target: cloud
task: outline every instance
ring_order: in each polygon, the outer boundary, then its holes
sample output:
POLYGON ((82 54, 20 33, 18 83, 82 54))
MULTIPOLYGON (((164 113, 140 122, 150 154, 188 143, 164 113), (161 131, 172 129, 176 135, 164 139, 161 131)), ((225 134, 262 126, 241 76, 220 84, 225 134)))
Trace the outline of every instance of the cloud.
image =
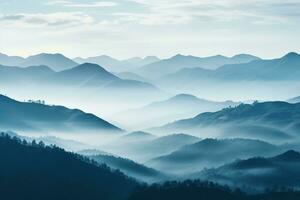
POLYGON ((85 14, 76 12, 58 12, 56 13, 45 14, 39 13, 31 14, 27 13, 15 14, 4 15, 0 15, 0 21, 3 25, 20 27, 29 26, 63 26, 65 27, 82 25, 83 24, 89 24, 94 22, 93 18, 85 14))
MULTIPOLYGON (((129 12, 116 14, 128 18, 128 21, 135 21, 136 23, 149 25, 172 24, 192 23, 194 22, 203 23, 215 21, 216 22, 224 22, 243 21, 254 24, 261 23, 281 23, 298 20, 300 16, 300 4, 299 0, 247 0, 243 1, 237 0, 180 0, 182 1, 174 0, 130 0, 144 5, 148 8, 148 12, 144 13, 135 13, 129 12)), ((122 20, 126 20, 124 17, 122 20)))
POLYGON ((46 3, 46 5, 62 5, 66 7, 70 7, 87 8, 92 8, 107 7, 111 7, 119 5, 118 3, 110 1, 102 1, 87 3, 76 3, 69 1, 62 0, 60 1, 51 1, 46 3))

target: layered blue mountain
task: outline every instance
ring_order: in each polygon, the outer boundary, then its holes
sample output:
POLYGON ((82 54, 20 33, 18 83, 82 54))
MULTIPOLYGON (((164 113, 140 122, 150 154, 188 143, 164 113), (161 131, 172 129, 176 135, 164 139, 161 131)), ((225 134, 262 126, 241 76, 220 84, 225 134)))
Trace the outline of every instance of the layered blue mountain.
POLYGON ((23 85, 32 83, 38 80, 42 77, 45 77, 55 73, 53 70, 46 66, 33 66, 24 68, 7 66, 0 65, 0 83, 4 85, 16 85, 21 84, 23 85))
POLYGON ((88 157, 100 164, 105 164, 110 167, 110 168, 119 170, 128 176, 136 178, 138 180, 145 182, 158 182, 163 180, 167 178, 168 177, 164 174, 158 171, 135 162, 131 160, 111 155, 105 155, 99 154, 97 155, 90 156, 88 157))
POLYGON ((41 81, 41 82, 50 85, 72 86, 95 87, 113 88, 118 89, 130 89, 153 90, 157 90, 157 88, 150 84, 138 81, 130 80, 125 80, 118 77, 107 71, 102 67, 96 64, 89 63, 85 63, 70 69, 59 72, 53 74, 41 81))
POLYGON ((287 102, 292 103, 300 103, 300 96, 298 96, 287 100, 287 102))
POLYGON ((225 139, 221 140, 215 139, 205 139, 195 143, 184 146, 173 152, 169 154, 155 158, 147 162, 148 165, 154 168, 159 170, 172 172, 178 174, 187 174, 199 171, 204 168, 213 167, 219 166, 225 163, 232 162, 237 159, 247 158, 255 156, 268 156, 273 155, 280 152, 281 149, 278 147, 269 143, 257 140, 243 139, 225 139))
POLYGON ((213 127, 222 129, 223 131, 227 129, 232 133, 236 132, 236 135, 226 135, 229 136, 242 137, 244 136, 270 140, 274 139, 285 140, 291 139, 292 136, 299 137, 298 132, 300 128, 300 104, 292 104, 285 102, 267 102, 257 103, 250 104, 240 104, 238 107, 226 108, 216 112, 209 112, 200 114, 195 117, 187 119, 176 121, 159 128, 157 130, 170 132, 177 131, 183 131, 187 132, 192 131, 198 131, 202 128, 213 127))
POLYGON ((25 59, 21 57, 17 56, 9 56, 5 54, 0 53, 0 64, 2 65, 13 66, 17 66, 21 65, 22 61, 23 63, 25 59))
POLYGON ((83 58, 78 57, 73 60, 80 64, 87 63, 92 63, 105 67, 108 71, 113 72, 123 72, 132 70, 145 65, 159 61, 158 57, 153 56, 149 56, 144 58, 136 57, 124 60, 119 60, 111 57, 109 56, 104 55, 100 56, 83 58))
POLYGON ((20 65, 26 67, 28 66, 45 65, 56 71, 60 71, 62 70, 69 69, 78 65, 77 63, 61 54, 51 54, 43 53, 31 56, 30 56, 20 65))
POLYGON ((71 109, 61 106, 55 106, 45 105, 40 103, 24 102, 17 101, 12 99, 5 96, 0 95, 0 120, 1 122, 0 127, 2 130, 23 131, 35 131, 46 132, 50 131, 59 132, 63 132, 72 131, 73 133, 82 132, 97 132, 101 133, 106 132, 108 133, 113 132, 120 132, 121 129, 98 117, 92 114, 86 113, 80 110, 76 109, 71 109))
POLYGON ((71 68, 77 66, 78 64, 72 60, 63 55, 58 53, 56 54, 40 53, 42 54, 33 55, 26 58, 24 58, 16 56, 8 56, 4 54, 0 54, 0 63, 1 65, 14 66, 24 67, 35 66, 45 65, 56 71, 59 71, 71 68))
POLYGON ((41 199, 48 200, 59 199, 57 200, 68 199, 80 200, 89 199, 126 200, 130 193, 134 190, 138 183, 132 179, 117 171, 113 171, 105 165, 100 165, 74 153, 67 152, 59 148, 46 146, 42 143, 35 143, 37 142, 28 143, 17 138, 13 139, 6 135, 1 135, 0 140, 0 152, 1 168, 0 173, 1 179, 0 184, 1 190, 1 198, 14 200, 23 199, 39 200, 41 199))
POLYGON ((266 188, 270 188, 275 186, 282 186, 290 188, 298 188, 299 186, 300 174, 299 170, 300 164, 300 153, 292 150, 289 150, 282 154, 275 156, 266 158, 259 156, 247 159, 239 160, 225 165, 215 169, 209 169, 193 175, 193 177, 199 177, 224 184, 234 186, 238 185, 254 189, 258 189, 262 190, 266 188))
POLYGON ((162 101, 154 102, 145 106, 135 109, 128 110, 117 114, 113 117, 120 123, 126 123, 127 126, 132 126, 136 128, 143 128, 143 129, 155 126, 159 126, 167 123, 171 121, 179 120, 179 119, 192 117, 202 112, 215 111, 231 106, 235 106, 239 104, 239 103, 231 101, 217 102, 198 98, 195 96, 187 94, 178 94, 166 100, 162 101), (136 119, 132 122, 129 122, 127 118, 136 119))
POLYGON ((160 78, 159 81, 165 84, 183 84, 187 86, 190 85, 200 83, 204 81, 267 81, 278 81, 283 80, 288 81, 299 80, 300 70, 300 55, 296 53, 292 52, 287 54, 281 58, 268 60, 254 60, 247 63, 233 64, 228 64, 221 67, 215 70, 209 70, 201 68, 185 68, 173 73, 167 75, 160 78))
POLYGON ((158 78, 164 75, 175 72, 184 68, 196 68, 215 69, 223 65, 227 64, 246 63, 255 60, 259 60, 259 58, 251 55, 243 54, 238 55, 231 57, 227 57, 219 55, 208 57, 204 57, 186 56, 178 54, 170 58, 161 60, 142 67, 135 72, 147 78, 154 79, 158 78))
POLYGON ((190 135, 184 134, 173 134, 159 137, 143 132, 135 132, 128 135, 123 136, 120 138, 111 142, 103 147, 102 149, 120 156, 132 159, 133 160, 142 163, 150 159, 170 153, 180 148, 185 145, 194 143, 200 140, 199 138, 190 135), (126 151, 123 150, 126 149, 126 151))

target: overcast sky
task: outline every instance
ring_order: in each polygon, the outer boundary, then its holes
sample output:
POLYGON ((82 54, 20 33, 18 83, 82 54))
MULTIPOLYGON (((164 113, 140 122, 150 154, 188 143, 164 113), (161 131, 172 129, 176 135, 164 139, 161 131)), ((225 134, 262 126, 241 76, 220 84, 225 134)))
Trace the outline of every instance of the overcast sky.
POLYGON ((156 55, 160 57, 168 57, 177 53, 204 56, 221 54, 229 56, 240 53, 249 53, 267 58, 280 56, 290 51, 300 52, 300 0, 294 0, 103 0, 16 0, 0 0, 0 52, 12 55, 20 55, 25 56, 42 52, 60 52, 71 57, 81 56, 85 57, 105 54, 119 58, 125 58, 135 56, 156 55))

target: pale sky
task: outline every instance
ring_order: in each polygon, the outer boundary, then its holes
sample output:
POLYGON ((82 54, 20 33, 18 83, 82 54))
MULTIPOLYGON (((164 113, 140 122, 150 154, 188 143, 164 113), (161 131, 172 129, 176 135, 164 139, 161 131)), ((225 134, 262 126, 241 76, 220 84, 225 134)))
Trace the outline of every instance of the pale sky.
POLYGON ((0 0, 0 52, 8 54, 25 56, 43 52, 54 53, 59 52, 71 57, 81 56, 83 57, 100 55, 104 54, 119 58, 126 58, 136 56, 156 55, 162 58, 171 56, 178 53, 199 56, 206 56, 220 54, 230 56, 240 53, 248 53, 267 58, 277 57, 291 51, 300 52, 300 0, 294 0, 102 0, 0 0))

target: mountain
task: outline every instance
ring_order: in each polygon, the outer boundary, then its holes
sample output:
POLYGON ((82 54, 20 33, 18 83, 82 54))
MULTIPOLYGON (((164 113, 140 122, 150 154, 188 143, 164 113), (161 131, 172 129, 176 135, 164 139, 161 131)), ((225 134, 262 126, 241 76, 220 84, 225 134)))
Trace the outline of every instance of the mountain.
POLYGON ((78 57, 73 60, 80 64, 87 63, 93 63, 102 66, 106 69, 111 72, 123 72, 131 70, 142 66, 148 64, 159 61, 158 57, 153 56, 149 56, 144 58, 136 57, 124 60, 119 60, 105 55, 101 55, 101 56, 82 58, 78 57))
POLYGON ((33 137, 23 136, 11 131, 7 131, 4 133, 8 135, 11 137, 15 137, 19 138, 28 142, 32 142, 34 140, 38 142, 42 141, 44 143, 47 145, 54 145, 58 147, 62 148, 69 151, 78 151, 82 149, 90 148, 90 145, 77 141, 73 140, 58 138, 60 137, 51 136, 33 137))
POLYGON ((268 60, 254 60, 246 63, 234 64, 230 64, 224 65, 214 70, 210 70, 199 68, 185 68, 175 72, 167 74, 159 79, 160 84, 176 86, 179 85, 183 85, 187 87, 194 85, 200 84, 207 81, 214 82, 219 81, 223 82, 225 81, 229 82, 242 81, 275 81, 284 80, 288 81, 299 80, 300 70, 300 55, 292 52, 287 54, 280 58, 268 60))
POLYGON ((287 100, 287 102, 292 103, 300 103, 300 96, 298 96, 287 100))
POLYGON ((153 63, 160 61, 160 59, 158 57, 154 56, 147 56, 143 58, 137 57, 131 58, 123 61, 127 63, 128 63, 133 66, 135 66, 135 68, 140 67, 153 63))
POLYGON ((41 104, 39 103, 21 102, 11 99, 5 96, 0 95, 0 122, 1 120, 0 128, 4 130, 21 131, 37 131, 46 132, 51 130, 56 132, 65 131, 79 132, 83 131, 88 132, 88 131, 105 132, 119 132, 122 130, 117 127, 102 119, 92 114, 86 113, 80 110, 76 109, 69 109, 65 107, 61 106, 53 106, 41 104))
POLYGON ((102 149, 117 155, 124 157, 129 158, 135 161, 142 163, 151 159, 155 157, 164 155, 170 153, 175 150, 185 145, 194 143, 200 140, 198 138, 190 135, 182 134, 173 134, 165 136, 159 137, 144 135, 144 133, 138 133, 139 135, 127 137, 122 136, 118 139, 117 139, 102 147, 102 149), (123 150, 126 149, 126 151, 123 150))
MULTIPOLYGON (((203 128, 211 128, 230 129, 235 128, 237 133, 239 128, 242 130, 244 125, 248 129, 252 127, 257 129, 260 128, 272 133, 275 133, 273 129, 278 130, 274 136, 273 140, 277 138, 284 139, 291 139, 291 136, 299 136, 298 132, 300 128, 299 118, 300 120, 300 104, 291 104, 284 102, 264 102, 260 103, 256 102, 252 104, 240 104, 238 107, 226 108, 216 112, 209 112, 200 114, 193 118, 181 120, 168 124, 157 129, 157 130, 165 132, 179 131, 188 132, 198 132, 203 128)), ((263 134, 263 130, 259 132, 263 134)), ((241 133, 239 137, 243 136, 241 133)), ((245 136, 249 137, 249 134, 245 136)))
MULTIPOLYGON (((202 182, 199 180, 186 180, 182 182, 172 181, 159 184, 148 185, 140 186, 130 195, 129 200, 164 200, 180 200, 184 199, 189 200, 205 199, 210 200, 221 200, 219 199, 228 200, 256 200, 261 199, 259 198, 255 198, 248 196, 239 190, 234 191, 229 188, 225 186, 219 185, 212 182, 202 182)), ((300 195, 295 193, 290 192, 288 196, 298 197, 300 195)), ((260 198, 266 200, 270 200, 270 199, 260 198)), ((275 200, 281 200, 280 198, 275 200)))
POLYGON ((171 121, 179 120, 179 119, 192 117, 200 113, 205 112, 212 111, 216 111, 226 107, 239 105, 235 102, 230 101, 220 102, 211 101, 203 99, 200 99, 195 96, 187 94, 179 94, 166 100, 152 103, 142 107, 121 112, 113 116, 115 120, 122 124, 126 122, 127 126, 131 126, 135 128, 147 128, 155 126, 159 126, 167 123, 171 121), (128 122, 128 118, 135 119, 132 123, 128 122))
POLYGON ((42 81, 42 83, 52 86, 52 85, 67 86, 72 86, 70 87, 79 86, 97 88, 116 89, 127 90, 131 89, 136 90, 151 90, 155 91, 158 90, 156 87, 150 84, 142 82, 131 80, 124 80, 118 77, 107 71, 102 67, 96 64, 85 63, 70 69, 55 73, 51 75, 42 81))
POLYGON ((25 59, 21 57, 17 56, 9 56, 5 54, 0 53, 0 65, 13 66, 18 66, 23 62, 24 62, 25 59))
POLYGON ((78 65, 77 63, 61 54, 52 54, 42 53, 37 55, 29 56, 29 57, 25 59, 25 61, 21 63, 21 66, 27 67, 30 66, 45 65, 56 71, 59 71, 69 69, 78 65))
POLYGON ((48 67, 46 66, 33 66, 24 68, 18 67, 13 67, 0 65, 0 83, 4 85, 16 85, 20 84, 24 85, 32 83, 41 78, 44 77, 48 76, 54 73, 55 72, 48 67))
POLYGON ((147 83, 152 82, 147 79, 143 77, 132 72, 119 72, 121 73, 116 73, 116 77, 117 76, 123 79, 136 80, 136 81, 149 82, 147 83))
POLYGON ((208 57, 204 57, 186 56, 178 54, 168 59, 166 59, 146 65, 139 69, 134 72, 138 73, 138 74, 150 79, 156 79, 170 73, 173 73, 184 68, 196 68, 215 69, 221 66, 226 64, 245 63, 255 60, 257 60, 260 58, 253 56, 244 54, 231 57, 227 57, 219 55, 215 56, 208 57))
POLYGON ((300 161, 300 153, 292 150, 290 150, 282 154, 272 157, 267 158, 261 157, 255 157, 244 160, 238 160, 215 169, 204 170, 198 174, 194 174, 194 177, 199 177, 224 184, 232 185, 236 186, 237 185, 263 190, 265 188, 270 188, 276 186, 274 185, 290 188, 299 188, 300 172, 299 173, 300 161))
POLYGON ((167 178, 167 176, 162 173, 158 171, 145 166, 137 163, 131 160, 123 158, 110 155, 103 155, 100 154, 96 155, 90 156, 91 159, 99 163, 100 164, 105 164, 111 168, 113 169, 117 169, 119 170, 128 176, 136 178, 138 180, 145 182, 157 182, 167 178))
POLYGON ((37 200, 42 199, 46 200, 55 199, 61 200, 66 199, 82 200, 89 199, 125 200, 138 184, 134 180, 127 177, 121 173, 110 169, 106 166, 97 164, 85 158, 73 153, 67 152, 59 148, 46 146, 42 143, 37 144, 36 142, 29 143, 21 141, 17 138, 13 139, 6 135, 1 135, 0 140, 0 157, 1 163, 0 178, 1 176, 0 187, 2 188, 1 197, 4 199, 18 200, 16 199, 26 199, 37 200))
POLYGON ((205 139, 196 143, 187 145, 169 154, 155 158, 147 162, 147 165, 154 168, 159 170, 164 171, 172 172, 178 174, 187 174, 199 171, 204 168, 214 167, 222 165, 225 163, 231 162, 237 159, 247 158, 255 156, 263 155, 267 156, 277 154, 281 149, 276 146, 263 141, 246 139, 224 139, 220 140, 216 139, 205 139))

